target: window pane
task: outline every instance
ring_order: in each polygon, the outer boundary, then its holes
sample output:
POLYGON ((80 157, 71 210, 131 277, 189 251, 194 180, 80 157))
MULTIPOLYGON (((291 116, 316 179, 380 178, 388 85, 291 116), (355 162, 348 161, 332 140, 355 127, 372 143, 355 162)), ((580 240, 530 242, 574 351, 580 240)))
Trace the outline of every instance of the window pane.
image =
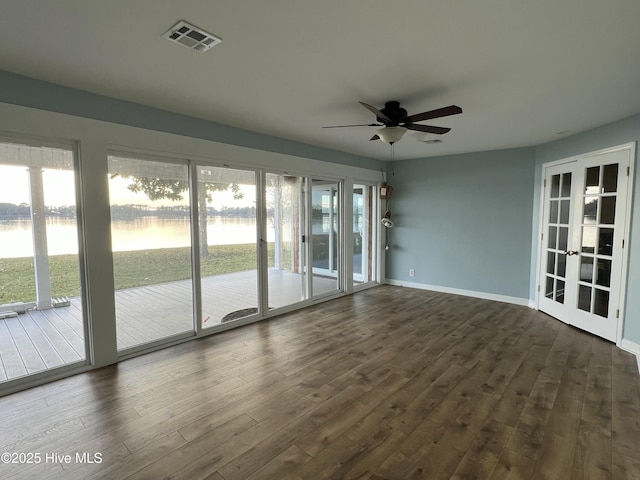
POLYGON ((598 203, 598 197, 584 197, 583 223, 588 224, 595 224, 596 222, 597 211, 598 203))
POLYGON ((559 303, 564 303, 564 298, 565 282, 561 280, 557 280, 556 283, 555 300, 559 303))
POLYGON ((594 314, 604 317, 608 317, 609 299, 609 293, 610 292, 598 289, 595 289, 594 308, 594 314))
POLYGON ((548 248, 554 249, 556 248, 557 240, 557 227, 553 226, 549 226, 548 243, 548 248))
POLYGON ((608 197, 602 197, 601 203, 600 222, 602 224, 614 224, 615 220, 615 216, 616 196, 610 196, 608 197))
POLYGON ((559 254, 557 257, 557 276, 564 278, 566 275, 566 262, 567 256, 563 254, 559 254))
POLYGON ((598 249, 598 254, 611 256, 613 248, 613 240, 614 230, 611 228, 599 228, 598 249))
POLYGON ((556 224, 558 223, 558 219, 559 203, 557 200, 553 200, 549 202, 551 203, 550 204, 549 223, 556 224))
POLYGON ((554 283, 554 277, 548 276, 546 276, 545 291, 545 296, 548 298, 553 299, 554 283))
POLYGON ((568 227, 560 227, 559 230, 559 234, 558 249, 563 251, 567 250, 568 238, 568 227))
POLYGON ((113 155, 108 157, 110 178, 109 187, 112 220, 111 224, 114 271, 117 338, 119 351, 193 330, 190 212, 188 170, 185 165, 122 157, 113 155))
POLYGON ((592 283, 593 279, 593 264, 594 260, 592 257, 588 257, 581 254, 580 263, 580 280, 584 282, 592 283))
POLYGON ((569 221, 569 217, 570 201, 568 200, 562 200, 561 203, 560 220, 560 224, 568 225, 569 221))
POLYGON ((617 192, 618 163, 604 166, 603 179, 603 192, 607 193, 610 192, 617 192))
POLYGON ((548 252, 547 255, 547 267, 546 272, 550 274, 554 274, 555 272, 555 256, 556 256, 554 252, 548 252))
POLYGON ((81 291, 75 184, 75 168, 73 151, 63 148, 38 147, 0 142, 0 312, 6 318, 0 318, 0 383, 58 367, 84 361, 86 357, 81 291))
POLYGON ((597 233, 597 227, 583 227, 582 230, 583 235, 582 236, 582 246, 581 251, 584 253, 595 253, 595 248, 597 233))
POLYGON ((592 168, 587 168, 586 172, 585 185, 585 194, 596 194, 600 193, 599 182, 599 175, 600 167, 590 167, 592 168))
POLYGON ((591 310, 591 296, 592 288, 586 286, 580 285, 578 295, 578 309, 588 312, 592 311, 591 310))
POLYGON ((557 198, 559 197, 560 187, 560 175, 553 175, 551 178, 551 188, 550 197, 553 198, 557 198))
POLYGON ((611 268, 612 263, 611 260, 603 259, 597 259, 597 272, 596 283, 599 285, 608 287, 610 286, 611 268))
POLYGON ((571 193, 571 173, 566 173, 562 175, 562 187, 561 196, 564 197, 570 197, 571 193))

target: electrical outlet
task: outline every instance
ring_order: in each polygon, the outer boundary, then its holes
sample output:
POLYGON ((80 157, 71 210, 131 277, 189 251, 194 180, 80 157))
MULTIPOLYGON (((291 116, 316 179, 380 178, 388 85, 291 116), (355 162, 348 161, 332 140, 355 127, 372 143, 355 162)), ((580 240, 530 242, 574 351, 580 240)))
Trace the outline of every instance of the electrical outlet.
POLYGON ((414 269, 410 269, 409 271, 409 275, 410 277, 414 277, 415 275, 415 271, 414 269))

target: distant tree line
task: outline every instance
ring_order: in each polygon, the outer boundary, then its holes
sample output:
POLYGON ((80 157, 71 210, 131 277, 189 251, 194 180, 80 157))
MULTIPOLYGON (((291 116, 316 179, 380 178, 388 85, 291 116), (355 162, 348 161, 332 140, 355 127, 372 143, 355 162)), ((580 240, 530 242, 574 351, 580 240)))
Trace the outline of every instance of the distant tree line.
MULTIPOLYGON (((142 217, 181 218, 187 218, 190 214, 190 207, 181 205, 177 206, 149 207, 145 205, 113 205, 111 209, 112 218, 118 220, 142 217)), ((207 207, 207 215, 214 216, 255 218, 256 212, 255 206, 239 207, 228 207, 207 207)), ((30 204, 22 203, 18 205, 9 203, 0 203, 0 218, 7 219, 31 218, 30 204)), ((76 218, 76 210, 75 206, 67 206, 53 207, 45 206, 45 216, 49 217, 64 218, 76 218)))
MULTIPOLYGON (((9 203, 0 203, 0 217, 7 219, 30 218, 31 215, 30 204, 22 203, 18 205, 9 203)), ((66 218, 76 218, 76 206, 65 206, 53 207, 45 206, 45 216, 49 217, 66 218)))

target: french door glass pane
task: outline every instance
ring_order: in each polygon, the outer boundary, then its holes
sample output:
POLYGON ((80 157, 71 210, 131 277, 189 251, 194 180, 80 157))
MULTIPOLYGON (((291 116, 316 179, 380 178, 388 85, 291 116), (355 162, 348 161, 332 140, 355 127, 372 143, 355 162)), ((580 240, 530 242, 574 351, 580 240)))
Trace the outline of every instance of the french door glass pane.
POLYGON ((191 231, 188 171, 187 165, 111 155, 108 157, 109 167, 109 189, 111 208, 111 226, 114 269, 117 338, 118 350, 129 348, 193 330, 192 276, 191 263, 191 231))
POLYGON ((204 166, 197 166, 197 189, 199 216, 199 243, 202 307, 202 324, 205 328, 259 314, 258 297, 256 199, 256 172, 227 168, 204 166))
POLYGON ((339 184, 335 182, 313 179, 312 184, 312 220, 313 296, 333 291, 339 290, 339 254, 340 250, 339 191, 339 184))
POLYGON ((75 170, 73 153, 70 149, 28 146, 20 144, 0 143, 0 382, 6 381, 85 360, 86 353, 81 295, 75 185, 75 170))
POLYGON ((618 164, 610 164, 603 167, 603 180, 602 191, 603 193, 616 192, 617 190, 618 164))
POLYGON ((616 196, 608 196, 606 197, 602 197, 601 201, 600 222, 602 224, 613 224, 615 220, 615 216, 616 196))
POLYGON ((305 189, 305 178, 286 175, 266 174, 265 192, 267 215, 268 288, 268 304, 270 309, 286 306, 307 299, 305 242, 303 244, 305 219, 304 211, 305 189))
POLYGON ((374 268, 373 255, 373 240, 374 232, 373 227, 375 223, 373 219, 374 199, 374 187, 367 185, 354 185, 353 190, 353 281, 357 284, 372 281, 374 268))

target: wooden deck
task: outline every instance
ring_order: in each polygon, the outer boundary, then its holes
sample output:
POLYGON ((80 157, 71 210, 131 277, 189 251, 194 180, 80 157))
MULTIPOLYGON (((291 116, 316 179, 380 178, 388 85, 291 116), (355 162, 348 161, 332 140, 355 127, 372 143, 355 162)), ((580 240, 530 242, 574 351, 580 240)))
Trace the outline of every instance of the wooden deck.
MULTIPOLYGON (((72 298, 70 306, 38 311, 34 310, 18 316, 0 320, 0 382, 85 360, 83 316, 80 297, 72 298)), ((116 291, 116 319, 118 350, 125 349, 193 330, 193 310, 191 281, 180 281, 116 291)), ((202 279, 204 328, 209 328, 220 324, 224 316, 232 312, 257 307, 257 286, 255 272, 249 271, 209 277, 202 279)), ((270 308, 276 308, 295 303, 301 299, 300 276, 282 271, 270 270, 269 275, 270 294, 269 299, 270 308)), ((314 276, 314 281, 327 291, 335 281, 314 276)))

